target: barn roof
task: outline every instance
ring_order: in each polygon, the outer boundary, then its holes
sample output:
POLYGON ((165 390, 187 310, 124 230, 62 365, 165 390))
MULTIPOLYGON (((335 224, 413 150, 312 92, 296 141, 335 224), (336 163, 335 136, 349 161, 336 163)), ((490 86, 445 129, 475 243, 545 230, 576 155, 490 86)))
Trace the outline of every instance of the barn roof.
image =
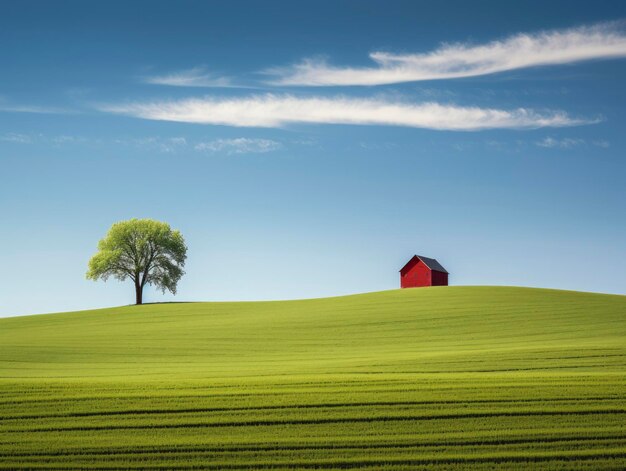
POLYGON ((435 259, 417 255, 415 255, 402 267, 401 272, 415 257, 422 261, 425 265, 433 271, 441 272, 446 273, 450 273, 435 259))

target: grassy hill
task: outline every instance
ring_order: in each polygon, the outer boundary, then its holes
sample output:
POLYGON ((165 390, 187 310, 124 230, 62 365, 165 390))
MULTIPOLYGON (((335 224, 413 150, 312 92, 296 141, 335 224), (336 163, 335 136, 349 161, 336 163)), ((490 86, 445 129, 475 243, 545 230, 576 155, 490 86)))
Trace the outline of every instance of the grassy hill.
POLYGON ((0 468, 110 468, 214 469, 287 468, 458 469, 626 469, 626 297, 575 292, 503 287, 434 287, 312 300, 275 302, 158 304, 79 312, 0 319, 0 468))

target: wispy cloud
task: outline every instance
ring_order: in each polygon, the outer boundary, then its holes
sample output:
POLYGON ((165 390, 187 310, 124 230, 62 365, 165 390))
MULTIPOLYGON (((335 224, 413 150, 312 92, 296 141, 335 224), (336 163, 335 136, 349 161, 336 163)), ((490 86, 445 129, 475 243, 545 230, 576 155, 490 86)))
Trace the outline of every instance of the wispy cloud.
POLYGON ((217 76, 208 72, 204 67, 196 67, 191 69, 160 75, 146 77, 142 78, 145 83, 180 87, 233 87, 232 81, 229 77, 217 76))
MULTIPOLYGON (((587 145, 588 143, 585 139, 577 138, 563 138, 559 139, 551 137, 545 137, 545 138, 535 143, 537 146, 546 148, 569 149, 576 147, 583 146, 587 145)), ((602 140, 595 140, 590 142, 591 145, 604 148, 610 147, 608 141, 602 140)))
POLYGON ((0 141, 15 143, 24 144, 29 144, 33 142, 33 138, 28 135, 16 133, 7 133, 0 136, 0 141))
POLYGON ((10 104, 0 103, 0 112, 30 113, 41 114, 67 114, 76 113, 76 111, 68 109, 55 107, 50 107, 31 105, 16 105, 10 104))
POLYGON ((515 129, 571 126, 594 123, 597 119, 592 120, 575 118, 562 111, 550 111, 540 112, 523 108, 508 110, 488 108, 454 106, 435 103, 407 103, 382 99, 368 99, 341 97, 315 97, 301 98, 288 95, 266 94, 239 98, 224 98, 210 97, 199 99, 186 99, 175 101, 159 101, 138 103, 102 105, 98 108, 102 111, 153 120, 247 127, 280 127, 294 123, 304 123, 401 126, 442 130, 474 131, 485 129, 515 129))
POLYGON ((97 144, 102 143, 102 139, 92 139, 80 136, 64 135, 59 135, 51 136, 38 133, 22 134, 24 133, 7 133, 0 136, 0 141, 17 143, 22 144, 28 144, 51 145, 56 147, 65 145, 84 144, 97 144))
POLYGON ((87 142, 87 139, 83 137, 78 136, 64 135, 60 135, 52 138, 52 142, 55 144, 67 144, 82 143, 87 142))
POLYGON ((582 145, 586 142, 583 139, 571 138, 556 139, 551 137, 547 137, 536 143, 537 146, 548 148, 561 148, 566 149, 582 145))
MULTIPOLYGON (((283 143, 275 140, 260 138, 221 138, 205 141, 190 141, 184 137, 162 137, 158 136, 117 138, 110 140, 95 139, 78 136, 63 135, 47 136, 40 134, 24 134, 11 132, 11 133, 0 134, 0 143, 43 145, 57 147, 89 144, 90 145, 106 145, 111 144, 128 148, 129 147, 143 151, 173 154, 184 152, 218 153, 233 154, 267 153, 283 149, 283 143)), ((292 141, 297 144, 308 145, 308 142, 292 141)))
POLYGON ((171 137, 167 138, 157 137, 144 137, 140 138, 129 138, 115 139, 113 143, 127 146, 131 146, 140 149, 144 149, 153 150, 165 153, 174 153, 185 148, 188 144, 186 138, 182 137, 171 137))
POLYGON ((373 52, 368 56, 378 65, 360 68, 332 66, 321 60, 309 59, 290 67, 269 69, 264 72, 276 77, 271 83, 278 85, 324 86, 375 85, 427 80, 456 78, 478 76, 537 66, 563 64, 595 59, 602 59, 626 56, 626 35, 623 30, 623 23, 604 23, 591 26, 526 34, 518 34, 502 40, 479 45, 473 45, 464 43, 446 44, 430 52, 411 54, 395 54, 387 52, 373 52))
POLYGON ((195 145, 194 149, 198 151, 217 152, 225 152, 229 154, 264 153, 275 151, 283 147, 281 143, 273 140, 253 138, 236 138, 232 139, 218 139, 205 142, 201 142, 195 145))

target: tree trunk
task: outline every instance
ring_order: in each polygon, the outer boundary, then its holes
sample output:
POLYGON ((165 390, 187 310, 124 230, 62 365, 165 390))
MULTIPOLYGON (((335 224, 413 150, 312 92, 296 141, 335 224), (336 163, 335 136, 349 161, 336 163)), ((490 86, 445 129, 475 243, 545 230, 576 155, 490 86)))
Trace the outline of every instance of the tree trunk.
POLYGON ((137 305, 141 305, 142 303, 142 295, 143 287, 139 282, 135 282, 136 298, 136 303, 137 305))

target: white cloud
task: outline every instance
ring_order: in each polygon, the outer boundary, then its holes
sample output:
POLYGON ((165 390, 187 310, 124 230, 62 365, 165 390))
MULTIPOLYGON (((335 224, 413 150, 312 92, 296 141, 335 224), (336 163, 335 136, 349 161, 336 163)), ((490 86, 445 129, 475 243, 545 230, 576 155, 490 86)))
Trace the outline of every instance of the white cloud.
POLYGON ((174 86, 181 87, 232 87, 231 78, 216 76, 207 72, 205 68, 200 67, 190 69, 157 76, 145 77, 143 81, 150 84, 174 86))
POLYGON ((290 67, 270 69, 264 72, 277 77, 271 83, 279 85, 325 86, 340 85, 377 85, 426 80, 459 78, 483 75, 535 66, 565 64, 588 60, 626 56, 626 39, 622 23, 604 23, 597 25, 529 34, 519 34, 502 40, 479 45, 459 44, 444 44, 439 48, 426 53, 406 54, 394 54, 386 52, 373 52, 369 56, 378 66, 360 68, 331 66, 323 61, 309 59, 290 67))
POLYGON ((265 153, 274 151, 282 148, 282 143, 276 141, 267 139, 235 138, 233 139, 218 139, 206 142, 201 142, 195 145, 194 149, 199 151, 218 152, 223 151, 229 154, 260 153, 265 153))
POLYGON ((574 118, 561 111, 540 112, 523 108, 510 110, 446 105, 431 102, 423 103, 406 103, 381 99, 368 99, 341 97, 318 97, 300 98, 288 95, 267 94, 238 98, 222 98, 210 97, 199 99, 104 105, 98 108, 103 111, 154 120, 247 127, 280 127, 293 123, 311 123, 401 126, 442 130, 472 131, 486 129, 515 129, 570 126, 593 123, 599 121, 574 118))

